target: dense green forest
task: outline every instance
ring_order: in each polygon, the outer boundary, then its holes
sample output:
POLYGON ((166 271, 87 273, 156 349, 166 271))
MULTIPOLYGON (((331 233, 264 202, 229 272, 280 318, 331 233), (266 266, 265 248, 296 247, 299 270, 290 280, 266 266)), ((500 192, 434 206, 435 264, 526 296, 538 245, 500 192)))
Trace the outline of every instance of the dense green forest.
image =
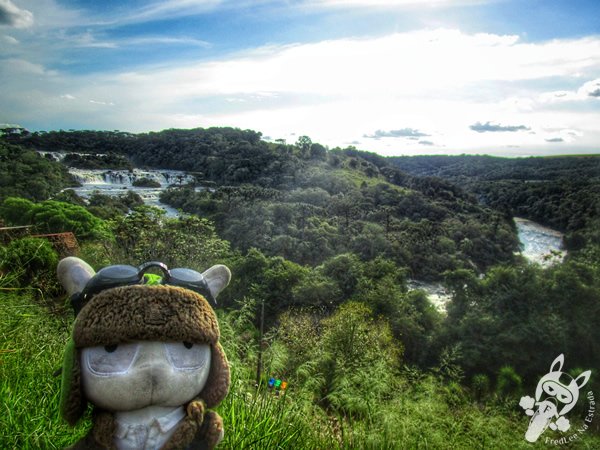
POLYGON ((330 151, 304 136, 294 146, 260 140, 260 133, 227 128, 174 130, 136 135, 117 132, 56 132, 9 135, 4 138, 38 150, 53 151, 117 151, 128 156, 135 164, 153 168, 185 170, 196 175, 197 184, 171 190, 163 194, 161 200, 186 212, 208 218, 214 222, 220 234, 242 253, 254 247, 271 256, 278 255, 300 264, 317 265, 338 254, 350 252, 367 261, 379 256, 391 259, 400 266, 409 268, 411 278, 440 279, 445 271, 463 268, 484 271, 493 264, 510 262, 518 246, 511 218, 479 204, 475 198, 454 185, 437 178, 412 177, 390 166, 338 149, 330 151), (207 188, 198 192, 197 185, 207 188))
POLYGON ((485 156, 463 156, 454 157, 446 156, 408 158, 404 157, 390 158, 391 162, 400 169, 417 176, 432 176, 439 177, 460 185, 478 197, 481 203, 511 215, 526 217, 567 233, 567 243, 570 248, 577 249, 585 246, 585 239, 598 239, 597 234, 594 238, 589 233, 593 228, 598 229, 600 213, 600 156, 555 157, 510 159, 485 156))
MULTIPOLYGON (((224 344, 233 367, 233 389, 220 410, 226 425, 224 448, 526 448, 523 438, 529 419, 519 406, 520 395, 533 395, 537 381, 560 352, 574 374, 591 368, 593 376, 585 390, 600 393, 597 375, 600 364, 600 259, 598 158, 540 158, 517 160, 482 157, 387 158, 353 149, 327 149, 304 136, 293 145, 265 142, 257 131, 212 128, 140 134, 91 131, 6 134, 0 140, 1 168, 0 219, 7 225, 32 225, 32 233, 74 231, 81 245, 81 256, 98 269, 109 264, 161 260, 169 265, 203 270, 211 264, 226 263, 234 273, 231 285, 219 296, 219 314, 224 344), (131 191, 118 199, 97 194, 84 200, 67 188, 71 182, 64 164, 39 155, 32 150, 86 153, 90 158, 70 158, 79 167, 90 167, 110 153, 115 164, 184 170, 195 175, 196 183, 169 188, 160 199, 188 213, 171 219, 160 210, 145 206, 131 191), (565 261, 543 268, 514 255, 519 245, 512 217, 514 213, 552 225, 555 211, 581 218, 558 228, 567 231, 571 249, 565 261), (436 309, 422 291, 407 288, 410 278, 441 280, 453 296, 445 313, 436 309), (285 378, 291 385, 285 396, 277 398, 264 387, 254 388, 259 349, 263 349, 263 383, 270 375, 285 378), (44 184, 43 195, 33 196, 26 181, 3 177, 18 170, 23 179, 39 170, 39 182, 44 184), (260 305, 265 304, 266 332, 262 343, 257 339, 260 305)), ((72 432, 56 419, 58 382, 50 374, 59 366, 71 319, 54 276, 58 255, 45 240, 29 237, 4 242, 0 249, 0 393, 6 398, 0 428, 0 448, 61 448, 85 431, 86 423, 72 432), (44 358, 38 362, 40 338, 44 339, 44 358), (30 412, 40 403, 44 406, 40 415, 30 412)), ((576 444, 586 449, 600 446, 598 419, 576 444)), ((574 423, 585 413, 583 404, 569 416, 574 423)), ((548 430, 545 435, 558 439, 562 434, 548 430)))

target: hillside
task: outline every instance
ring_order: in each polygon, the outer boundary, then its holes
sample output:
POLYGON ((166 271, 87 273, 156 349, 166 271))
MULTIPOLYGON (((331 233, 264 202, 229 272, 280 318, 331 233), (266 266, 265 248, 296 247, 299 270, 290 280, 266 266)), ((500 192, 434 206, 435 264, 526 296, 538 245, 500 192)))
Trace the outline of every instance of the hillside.
POLYGON ((254 247, 270 255, 279 255, 300 264, 318 265, 337 254, 349 252, 359 255, 365 261, 377 256, 389 258, 410 270, 410 276, 422 279, 440 279, 444 271, 465 268, 482 271, 494 264, 511 261, 518 245, 511 219, 479 204, 475 198, 456 186, 438 179, 410 176, 369 155, 337 149, 331 151, 303 136, 296 145, 264 142, 259 133, 228 128, 173 130, 135 135, 118 132, 58 132, 22 134, 5 137, 10 141, 38 150, 123 154, 137 166, 188 171, 195 175, 198 185, 210 188, 197 193, 193 186, 167 191, 160 200, 189 213, 197 214, 215 221, 218 233, 231 242, 234 248, 244 251, 254 247))
MULTIPOLYGON (((136 264, 157 259, 170 266, 204 270, 217 262, 229 265, 234 279, 219 297, 218 312, 223 344, 233 368, 232 390, 219 410, 225 421, 225 448, 521 448, 529 419, 519 405, 521 395, 534 395, 536 384, 557 354, 564 352, 570 372, 600 371, 600 329, 592 318, 600 317, 600 245, 597 210, 584 210, 584 222, 568 233, 573 245, 565 261, 543 268, 512 255, 518 244, 512 222, 512 196, 499 196, 496 207, 475 188, 483 183, 499 194, 508 182, 515 182, 513 197, 535 184, 545 187, 537 193, 543 205, 561 199, 579 161, 570 160, 545 170, 548 181, 485 179, 492 165, 501 177, 511 177, 510 163, 528 177, 538 170, 518 161, 474 157, 471 171, 468 156, 445 179, 439 177, 447 159, 409 160, 400 169, 381 156, 349 149, 326 149, 303 136, 295 145, 264 142, 255 131, 215 128, 132 135, 118 132, 54 132, 5 136, 0 143, 4 173, 32 174, 41 166, 40 178, 48 187, 44 198, 32 197, 27 183, 12 177, 0 192, 0 219, 7 225, 30 225, 32 234, 72 231, 80 242, 80 256, 97 269, 113 263, 136 264), (79 167, 126 165, 192 170, 196 182, 167 190, 161 199, 190 213, 169 219, 158 209, 145 206, 133 192, 114 198, 96 194, 86 201, 65 188, 65 165, 39 155, 31 150, 66 150, 84 155, 67 159, 79 167), (408 289, 409 278, 440 280, 453 296, 445 314, 438 312, 422 291, 408 289), (278 396, 264 386, 271 375, 289 381, 287 394, 278 396), (415 166, 431 167, 417 176, 415 166), (265 321, 260 321, 263 304, 265 321)), ((0 386, 6 414, 0 415, 0 448, 59 448, 75 441, 89 425, 89 416, 72 431, 57 419, 59 381, 50 376, 60 364, 61 352, 73 319, 54 274, 59 256, 47 241, 36 237, 8 238, 0 246, 0 386)), ((581 448, 598 448, 598 420, 580 435, 581 448)), ((597 178, 590 173, 577 181, 589 187, 579 191, 593 205, 597 178)), ((587 407, 582 401, 568 416, 575 424, 583 423, 587 407)), ((595 374, 585 390, 600 392, 595 374)), ((548 430, 544 436, 557 440, 562 433, 548 430)))
POLYGON ((397 157, 388 160, 401 170, 416 176, 433 176, 441 178, 463 187, 469 192, 477 196, 481 203, 510 215, 523 216, 567 233, 567 242, 570 248, 577 249, 585 245, 584 240, 592 238, 588 234, 598 227, 597 219, 600 215, 600 155, 560 157, 545 157, 513 159, 463 155, 455 156, 397 157))

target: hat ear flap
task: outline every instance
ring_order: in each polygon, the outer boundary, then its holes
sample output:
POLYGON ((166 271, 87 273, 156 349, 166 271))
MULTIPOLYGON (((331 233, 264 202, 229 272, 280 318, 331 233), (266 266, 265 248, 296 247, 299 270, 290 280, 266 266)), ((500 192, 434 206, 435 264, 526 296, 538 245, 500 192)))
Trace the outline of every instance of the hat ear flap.
POLYGON ((208 409, 217 406, 225 397, 229 391, 230 379, 230 372, 228 362, 222 346, 218 342, 211 346, 211 369, 205 386, 198 397, 204 400, 208 409))
POLYGON ((87 400, 82 392, 80 358, 80 352, 75 348, 75 344, 72 338, 68 342, 65 352, 62 371, 60 409, 62 417, 71 425, 75 425, 84 413, 87 407, 87 400))

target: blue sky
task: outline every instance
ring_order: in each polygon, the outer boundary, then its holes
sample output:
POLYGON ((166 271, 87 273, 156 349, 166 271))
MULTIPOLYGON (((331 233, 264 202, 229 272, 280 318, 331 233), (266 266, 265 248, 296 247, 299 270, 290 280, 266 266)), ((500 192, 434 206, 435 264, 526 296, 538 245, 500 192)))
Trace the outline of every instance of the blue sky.
POLYGON ((471 0, 255 0, 166 0, 160 1, 0 0, 0 123, 20 124, 31 130, 70 129, 102 129, 138 132, 171 128, 230 126, 260 130, 266 139, 285 139, 292 143, 302 134, 331 147, 351 145, 386 155, 476 153, 521 156, 600 152, 600 1, 471 0))

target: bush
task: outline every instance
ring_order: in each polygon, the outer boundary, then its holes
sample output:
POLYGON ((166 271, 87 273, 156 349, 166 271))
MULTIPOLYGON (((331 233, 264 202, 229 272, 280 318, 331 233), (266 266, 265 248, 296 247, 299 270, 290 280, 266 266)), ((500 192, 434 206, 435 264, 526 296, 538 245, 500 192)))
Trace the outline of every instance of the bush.
POLYGON ((473 376, 471 385, 473 394, 476 399, 480 401, 486 397, 489 393, 490 385, 490 381, 488 376, 484 374, 478 374, 473 376))
POLYGON ((136 187, 155 188, 160 188, 161 184, 157 181, 146 177, 143 177, 136 180, 131 184, 136 187))
POLYGON ((7 273, 17 286, 25 288, 31 285, 31 287, 53 295, 58 292, 58 287, 55 272, 58 261, 58 255, 49 242, 43 239, 35 238, 25 238, 14 240, 1 252, 2 258, 0 265, 3 272, 7 273))
POLYGON ((107 228, 104 221, 96 217, 81 206, 52 200, 48 200, 40 203, 34 203, 22 198, 9 197, 0 206, 0 217, 9 225, 33 225, 38 232, 45 233, 73 232, 80 239, 97 238, 107 238, 107 228))
POLYGON ((522 379, 511 366, 505 366, 500 369, 498 376, 496 392, 499 396, 503 397, 512 396, 516 396, 520 394, 522 386, 522 379))

